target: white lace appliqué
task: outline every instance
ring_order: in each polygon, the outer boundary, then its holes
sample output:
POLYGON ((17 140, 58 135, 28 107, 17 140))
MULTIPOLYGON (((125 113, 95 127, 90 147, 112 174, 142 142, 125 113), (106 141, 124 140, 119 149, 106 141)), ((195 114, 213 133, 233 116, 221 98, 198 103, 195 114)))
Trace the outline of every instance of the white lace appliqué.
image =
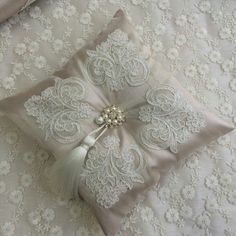
POLYGON ((82 83, 76 77, 72 77, 64 80, 57 78, 55 80, 55 85, 46 89, 39 95, 35 95, 25 102, 24 106, 26 107, 27 114, 36 118, 36 122, 40 124, 40 128, 45 131, 45 139, 52 138, 61 143, 68 143, 76 141, 81 135, 81 131, 80 120, 83 119, 88 118, 90 114, 93 109, 90 105, 82 101, 85 95, 85 89, 82 83))
POLYGON ((107 136, 102 141, 101 145, 97 145, 89 152, 88 157, 84 171, 81 177, 85 179, 86 184, 94 195, 98 203, 105 208, 109 208, 117 202, 119 201, 119 196, 121 193, 125 193, 128 189, 132 189, 135 183, 144 183, 144 179, 141 173, 145 166, 145 161, 142 154, 138 148, 138 147, 134 145, 126 148, 126 149, 122 154, 120 151, 120 141, 118 137, 112 136, 107 136))
POLYGON ((148 104, 140 108, 139 113, 139 119, 148 124, 141 129, 139 134, 142 144, 149 148, 154 149, 165 149, 169 148, 173 153, 177 153, 178 149, 177 147, 178 143, 184 143, 188 138, 191 133, 195 133, 200 131, 200 129, 206 126, 206 122, 204 117, 202 113, 194 111, 191 105, 186 101, 182 97, 175 89, 168 86, 160 86, 159 88, 155 89, 152 88, 147 91, 146 95, 146 99, 148 104))
POLYGON ((146 80, 147 82, 149 71, 147 64, 145 60, 140 54, 138 50, 132 42, 128 39, 128 35, 124 32, 118 29, 109 35, 107 40, 96 47, 96 51, 89 50, 87 51, 88 57, 86 64, 87 64, 87 69, 90 79, 97 85, 102 85, 106 83, 108 87, 112 90, 118 91, 124 88, 125 84, 127 83, 131 86, 138 86, 144 84, 146 80))

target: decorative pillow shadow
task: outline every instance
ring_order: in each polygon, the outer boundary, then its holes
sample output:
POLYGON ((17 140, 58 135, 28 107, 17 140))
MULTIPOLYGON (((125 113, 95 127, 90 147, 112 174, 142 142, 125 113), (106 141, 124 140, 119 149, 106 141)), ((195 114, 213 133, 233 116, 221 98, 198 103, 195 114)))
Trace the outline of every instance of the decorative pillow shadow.
POLYGON ((1 0, 0 3, 0 23, 12 16, 18 12, 24 9, 36 0, 1 0))
POLYGON ((180 157, 185 156, 201 146, 233 130, 232 126, 208 111, 187 92, 169 72, 147 55, 136 33, 121 10, 119 10, 104 30, 98 35, 96 39, 79 50, 62 69, 30 90, 12 97, 0 101, 0 109, 29 135, 36 138, 46 148, 52 152, 57 159, 50 174, 51 185, 70 198, 82 197, 92 207, 106 235, 114 235, 119 229, 122 220, 136 203, 147 191, 152 186, 158 184, 161 174, 166 172, 180 157))

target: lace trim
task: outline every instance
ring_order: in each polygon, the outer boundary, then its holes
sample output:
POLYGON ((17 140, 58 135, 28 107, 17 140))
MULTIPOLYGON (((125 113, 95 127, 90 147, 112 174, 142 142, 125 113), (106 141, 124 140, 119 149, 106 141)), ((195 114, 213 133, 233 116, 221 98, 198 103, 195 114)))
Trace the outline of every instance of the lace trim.
POLYGON ((176 153, 178 152, 178 143, 184 143, 189 137, 191 133, 196 133, 200 131, 200 129, 206 126, 206 122, 205 118, 202 113, 194 111, 192 107, 188 102, 184 100, 180 93, 177 92, 174 88, 167 86, 163 85, 155 89, 151 88, 147 91, 146 96, 146 100, 148 104, 140 108, 139 113, 139 119, 148 124, 140 130, 139 135, 142 144, 149 148, 154 149, 167 149, 169 148, 171 152, 176 153))
POLYGON ((128 35, 124 32, 118 29, 111 33, 106 41, 97 46, 95 51, 87 50, 88 58, 86 62, 89 76, 94 83, 99 86, 105 84, 112 90, 118 91, 123 89, 127 82, 130 86, 138 86, 143 84, 148 80, 149 69, 145 60, 139 53, 138 50, 133 43, 128 39, 128 35))
POLYGON ((120 141, 118 137, 112 136, 108 136, 103 139, 102 144, 97 144, 94 148, 90 150, 84 171, 81 178, 84 178, 86 184, 94 195, 95 195, 97 203, 106 208, 112 207, 115 203, 119 201, 119 197, 121 193, 125 193, 128 189, 132 189, 135 183, 144 183, 144 179, 141 173, 145 166, 145 160, 142 154, 136 145, 131 146, 126 148, 126 149, 122 154, 120 151, 120 141))
POLYGON ((85 119, 88 118, 93 109, 90 105, 81 101, 85 96, 85 89, 82 83, 76 77, 72 77, 64 80, 57 78, 55 80, 55 85, 46 89, 38 96, 34 95, 24 103, 27 114, 36 118, 36 122, 40 124, 40 128, 45 131, 45 140, 52 138, 61 143, 70 143, 76 141, 81 135, 81 128, 80 123, 81 119, 85 119))

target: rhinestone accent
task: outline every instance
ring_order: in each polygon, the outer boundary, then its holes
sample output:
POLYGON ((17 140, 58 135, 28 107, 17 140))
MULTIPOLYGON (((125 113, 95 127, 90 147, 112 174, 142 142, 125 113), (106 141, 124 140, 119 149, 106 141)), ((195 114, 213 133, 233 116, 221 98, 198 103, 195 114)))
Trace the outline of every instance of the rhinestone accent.
POLYGON ((96 118, 95 122, 96 122, 97 125, 101 126, 105 124, 106 127, 110 128, 114 128, 122 125, 125 121, 125 117, 124 113, 119 107, 115 105, 111 105, 103 109, 100 116, 96 118))

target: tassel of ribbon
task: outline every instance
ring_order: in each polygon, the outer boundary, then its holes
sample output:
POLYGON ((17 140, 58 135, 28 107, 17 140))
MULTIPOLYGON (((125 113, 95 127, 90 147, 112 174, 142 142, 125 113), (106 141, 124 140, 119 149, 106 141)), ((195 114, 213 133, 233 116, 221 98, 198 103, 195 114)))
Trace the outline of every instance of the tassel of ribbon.
POLYGON ((94 146, 97 140, 105 133, 107 129, 106 125, 103 125, 89 133, 82 141, 80 145, 72 150, 66 157, 62 158, 56 162, 53 166, 49 177, 52 188, 68 199, 74 198, 78 198, 80 176, 82 172, 84 167, 85 159, 90 148, 94 146))

